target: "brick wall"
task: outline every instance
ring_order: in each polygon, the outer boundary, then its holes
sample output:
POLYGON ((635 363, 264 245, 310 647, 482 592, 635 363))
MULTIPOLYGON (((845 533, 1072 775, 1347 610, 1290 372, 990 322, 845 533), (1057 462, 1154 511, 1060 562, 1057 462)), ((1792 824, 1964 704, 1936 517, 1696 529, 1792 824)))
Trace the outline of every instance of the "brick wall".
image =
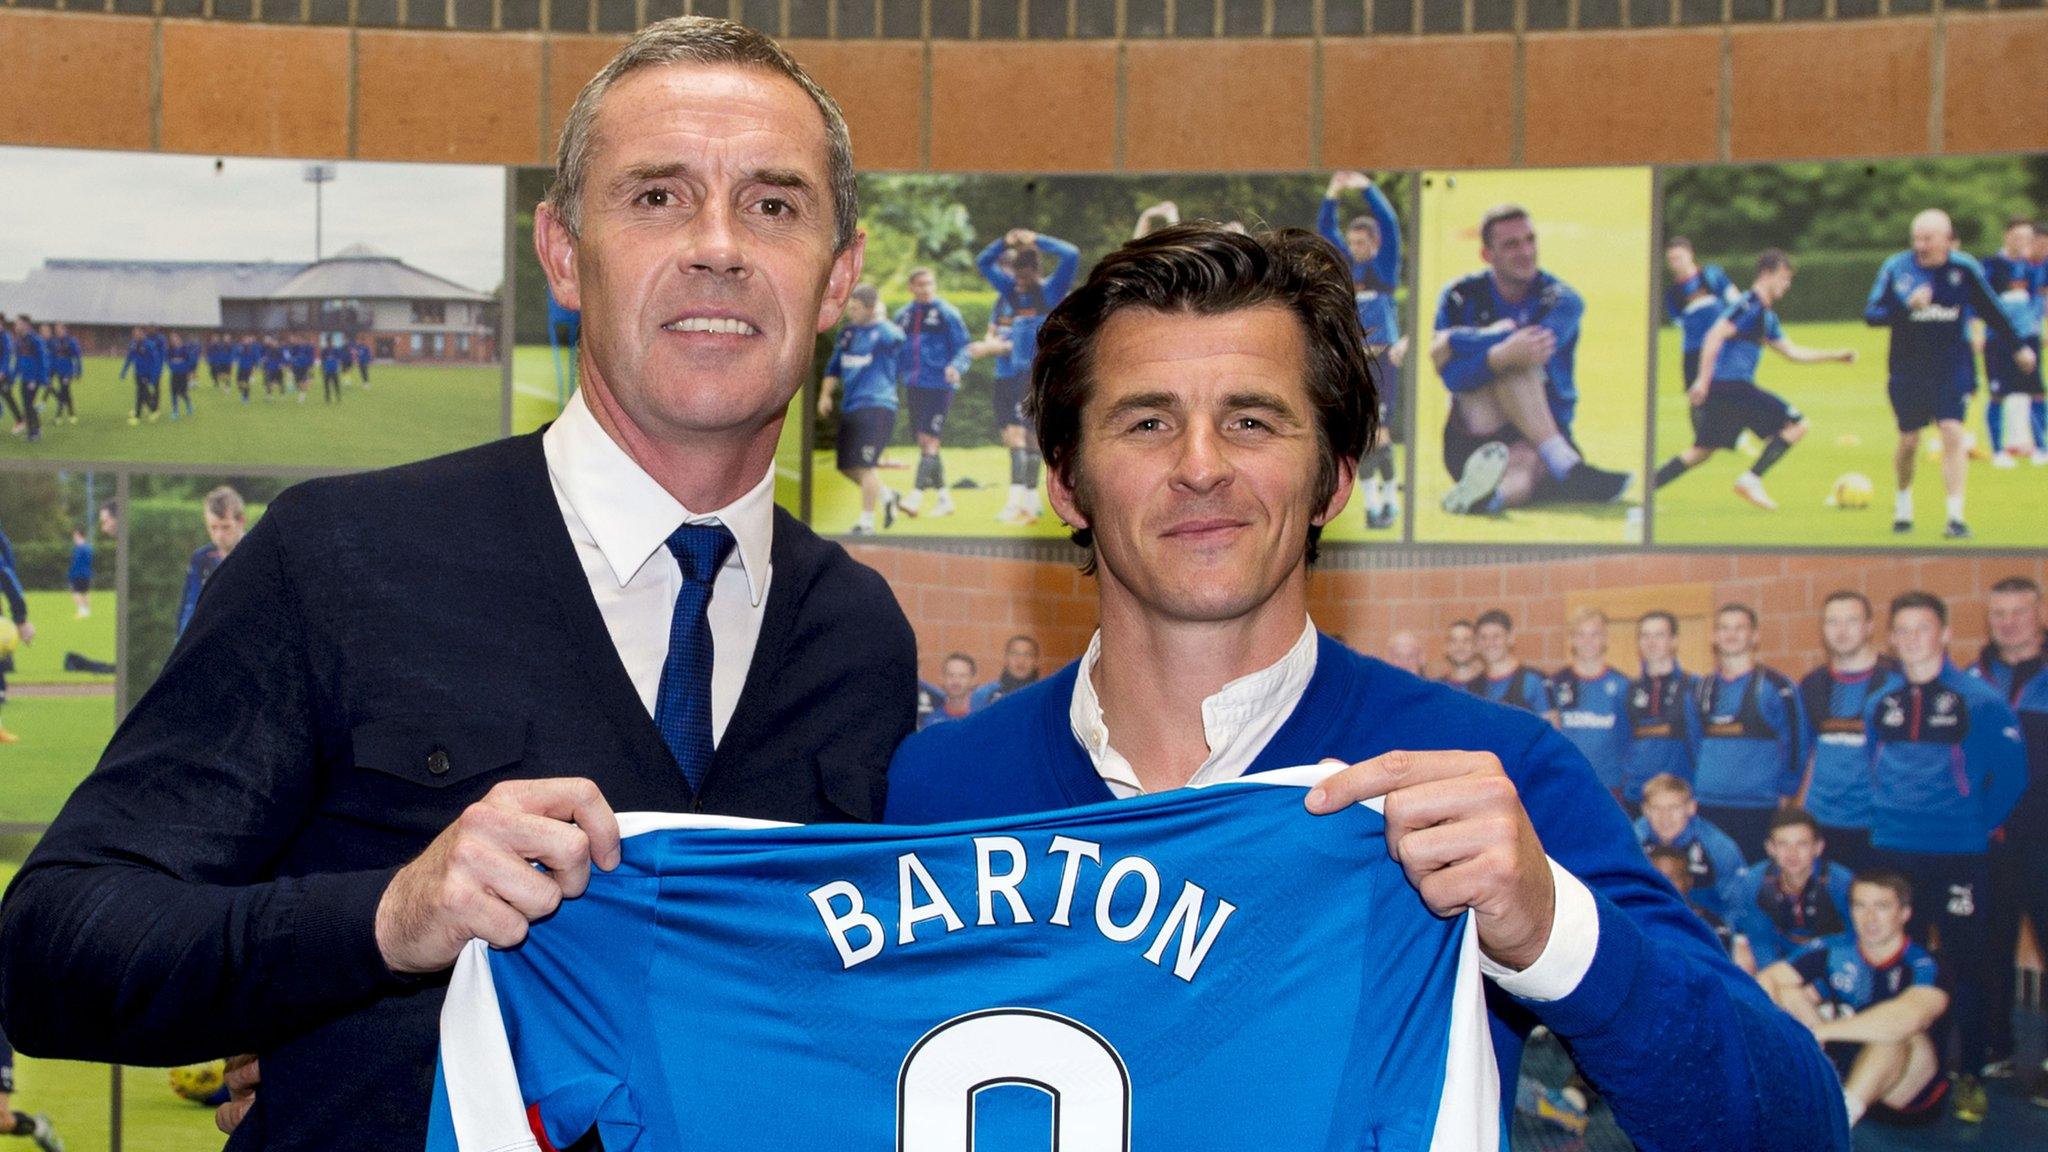
MULTIPOLYGON (((940 39, 788 40, 789 46, 844 103, 862 167, 872 170, 1224 171, 1364 167, 1606 164, 1864 156, 2048 149, 2048 119, 1971 78, 2048 56, 2048 13, 2016 11, 1819 24, 1763 24, 1690 29, 1409 36, 987 42, 940 39)), ((616 35, 311 27, 0 8, 0 43, 11 48, 0 74, 0 143, 246 154, 531 164, 550 162, 554 133, 574 93, 624 39, 616 35), (223 85, 222 60, 237 61, 236 84, 223 85)))
MULTIPOLYGON (((1311 579, 1311 611, 1320 627, 1375 655, 1395 628, 1410 628, 1423 633, 1433 652, 1440 650, 1442 633, 1452 621, 1496 606, 1506 609, 1518 623, 1518 651, 1524 658, 1550 668, 1568 660, 1568 618, 1580 603, 1609 604, 1632 615, 1647 603, 1679 609, 1741 600, 1759 609, 1763 660, 1796 675, 1820 660, 1817 611, 1821 598, 1839 587, 1863 592, 1880 606, 1902 590, 1925 587, 1950 601, 1955 655, 1967 661, 1984 641, 1984 589, 2007 575, 2026 575, 2048 585, 2048 557, 1996 558, 1657 554, 1460 567, 1318 571, 1311 579)), ((1008 636, 1023 632, 1039 637, 1048 671, 1080 655, 1094 627, 1094 584, 1063 563, 937 555, 900 548, 869 546, 851 550, 888 579, 918 633, 921 673, 933 681, 947 652, 971 654, 990 677, 1008 636)), ((1704 630, 1685 629, 1689 666, 1704 667, 1704 630)), ((1634 651, 1624 629, 1615 631, 1616 664, 1632 669, 1634 651)))

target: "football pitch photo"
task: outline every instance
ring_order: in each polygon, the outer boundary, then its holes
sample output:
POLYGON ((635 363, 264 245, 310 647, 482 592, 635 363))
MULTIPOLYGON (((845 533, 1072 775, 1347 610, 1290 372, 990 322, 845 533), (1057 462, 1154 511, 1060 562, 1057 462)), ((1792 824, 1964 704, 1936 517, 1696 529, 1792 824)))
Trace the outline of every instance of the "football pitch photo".
POLYGON ((1442 435, 1451 402, 1438 371, 1425 359, 1417 364, 1414 446, 1416 453, 1413 539, 1423 543, 1628 544, 1641 543, 1649 301, 1648 273, 1652 188, 1648 169, 1428 173, 1423 178, 1415 356, 1427 357, 1439 300, 1446 285, 1482 268, 1478 222, 1489 208, 1511 202, 1527 208, 1538 239, 1540 267, 1581 293, 1586 307, 1574 364, 1578 401, 1572 435, 1590 464, 1637 474, 1621 501, 1604 505, 1537 503, 1491 515, 1452 515, 1440 503, 1454 482, 1442 459, 1442 435))
POLYGON ((18 741, 0 745, 0 777, 9 783, 0 793, 0 823, 45 823, 54 817, 75 784, 90 771, 113 732, 115 721, 114 677, 63 670, 67 652, 108 664, 114 662, 116 598, 110 589, 92 593, 92 616, 80 621, 68 592, 31 590, 26 596, 37 634, 33 643, 20 646, 14 653, 15 671, 9 674, 9 701, 0 712, 0 722, 18 741))
POLYGON ((373 467, 402 463, 482 443, 499 436, 503 406, 502 374, 498 364, 447 366, 373 362, 368 389, 353 371, 345 376, 341 402, 323 404, 318 370, 310 376, 302 404, 297 393, 265 400, 259 375, 252 383, 250 402, 243 404, 238 389, 218 390, 204 371, 192 383, 193 415, 171 420, 167 377, 158 419, 130 426, 135 391, 131 380, 116 378, 123 361, 114 357, 87 357, 73 392, 78 408, 78 424, 54 422, 54 399, 43 408, 43 439, 34 445, 17 436, 0 440, 0 452, 12 459, 125 461, 154 463, 326 467, 373 467))
MULTIPOLYGON (((1010 450, 999 444, 941 448, 948 486, 956 510, 949 516, 932 516, 933 500, 926 499, 924 514, 917 517, 898 514, 892 527, 884 527, 878 510, 876 538, 905 537, 999 537, 1021 539, 1065 539, 1068 531, 1045 501, 1043 476, 1040 483, 1040 499, 1045 511, 1032 525, 1009 524, 995 519, 1008 497, 1010 450)), ((823 536, 843 536, 851 530, 859 511, 858 488, 837 471, 835 452, 826 448, 812 452, 812 527, 823 536)), ((884 451, 879 470, 884 485, 904 495, 912 489, 919 453, 915 446, 893 445, 884 451)))
MULTIPOLYGON (((1657 544, 1883 548, 2038 548, 2048 535, 2041 518, 2041 501, 2048 492, 2048 467, 2036 468, 2022 458, 2014 468, 1994 468, 1989 458, 1982 386, 1971 404, 1966 426, 1980 447, 1969 465, 1966 518, 1974 537, 1966 541, 1945 540, 1940 459, 1926 450, 1939 439, 1931 427, 1924 433, 1914 485, 1915 529, 1905 536, 1892 532, 1896 427, 1886 392, 1887 331, 1852 321, 1785 323, 1785 334, 1793 343, 1814 349, 1853 348, 1856 364, 1797 365, 1767 350, 1758 369, 1758 385, 1779 395, 1805 415, 1811 430, 1763 480, 1778 509, 1766 512, 1734 494, 1732 484, 1762 445, 1750 436, 1737 451, 1720 453, 1655 494, 1653 533, 1657 544), (1866 507, 1830 506, 1829 499, 1837 480, 1853 473, 1869 479, 1872 491, 1866 507)), ((1660 463, 1692 442, 1689 408, 1677 379, 1682 375, 1680 333, 1667 325, 1659 337, 1656 458, 1660 463)))

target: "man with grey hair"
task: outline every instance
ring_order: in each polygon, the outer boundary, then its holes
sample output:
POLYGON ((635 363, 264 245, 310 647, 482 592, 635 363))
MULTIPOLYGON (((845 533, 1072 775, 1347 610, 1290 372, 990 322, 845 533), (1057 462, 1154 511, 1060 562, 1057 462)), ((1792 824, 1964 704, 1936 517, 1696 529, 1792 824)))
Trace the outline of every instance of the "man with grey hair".
POLYGON ((814 339, 836 323, 862 267, 850 150, 837 107, 774 42, 727 21, 682 17, 649 26, 584 89, 565 125, 557 184, 536 214, 535 245, 555 299, 582 312, 581 390, 546 431, 382 473, 310 481, 282 494, 214 574, 163 671, 22 869, 0 912, 0 1014, 23 1051, 64 1058, 165 1065, 241 1051, 221 1121, 237 1148, 423 1147, 438 1013, 448 967, 472 938, 506 947, 621 857, 615 809, 710 812, 809 823, 877 817, 887 757, 912 726, 913 634, 883 580, 773 506, 773 454, 787 408, 809 374, 814 339))

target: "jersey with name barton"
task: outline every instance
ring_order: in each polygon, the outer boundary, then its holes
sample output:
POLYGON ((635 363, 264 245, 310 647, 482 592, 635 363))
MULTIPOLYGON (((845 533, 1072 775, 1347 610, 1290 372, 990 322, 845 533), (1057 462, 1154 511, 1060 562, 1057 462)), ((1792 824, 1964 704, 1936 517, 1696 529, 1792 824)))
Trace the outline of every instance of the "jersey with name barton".
POLYGON ((1495 1149, 1502 1146, 1497 1085, 1469 917, 1434 918, 1386 853, 1383 818, 1363 805, 1327 818, 1305 813, 1302 788, 1329 770, 1307 769, 1050 814, 919 827, 773 826, 697 817, 626 816, 623 860, 509 951, 473 944, 458 965, 445 1006, 431 1151, 563 1148, 595 1128, 609 1152, 660 1149, 890 1148, 920 1152, 1127 1152, 1128 1148, 1495 1149))

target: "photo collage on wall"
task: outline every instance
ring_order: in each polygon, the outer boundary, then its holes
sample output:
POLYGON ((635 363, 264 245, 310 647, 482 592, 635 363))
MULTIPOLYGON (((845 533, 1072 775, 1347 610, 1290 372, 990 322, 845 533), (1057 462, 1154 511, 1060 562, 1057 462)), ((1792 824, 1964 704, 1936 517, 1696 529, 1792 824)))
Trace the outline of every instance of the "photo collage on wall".
MULTIPOLYGON (((1322 534, 1327 550, 1500 548, 1593 550, 2041 549, 2048 527, 2028 512, 2048 472, 2038 353, 2048 274, 2048 235, 2026 223, 2048 199, 2048 157, 2014 156, 1896 162, 1494 171, 1347 170, 1257 175, 870 174, 860 180, 866 267, 849 313, 816 336, 813 374, 790 400, 775 459, 776 501, 832 539, 1030 553, 1069 534, 1052 508, 1026 397, 1038 326, 1098 260, 1132 238, 1177 221, 1322 235, 1348 276, 1381 391, 1382 436, 1369 446, 1349 502, 1322 534)), ((205 582, 282 489, 308 476, 395 465, 542 428, 574 398, 587 371, 582 316, 552 292, 531 235, 551 174, 541 169, 0 149, 0 302, 6 386, 0 414, 0 563, 11 591, 0 630, 0 770, 16 783, 0 801, 0 880, 12 872, 167 660, 205 582)), ((151 1149, 213 1148, 208 1074, 129 1070, 122 1124, 151 1149)), ((74 1112, 107 1116, 108 1069, 24 1060, 25 1075, 74 1112)))

